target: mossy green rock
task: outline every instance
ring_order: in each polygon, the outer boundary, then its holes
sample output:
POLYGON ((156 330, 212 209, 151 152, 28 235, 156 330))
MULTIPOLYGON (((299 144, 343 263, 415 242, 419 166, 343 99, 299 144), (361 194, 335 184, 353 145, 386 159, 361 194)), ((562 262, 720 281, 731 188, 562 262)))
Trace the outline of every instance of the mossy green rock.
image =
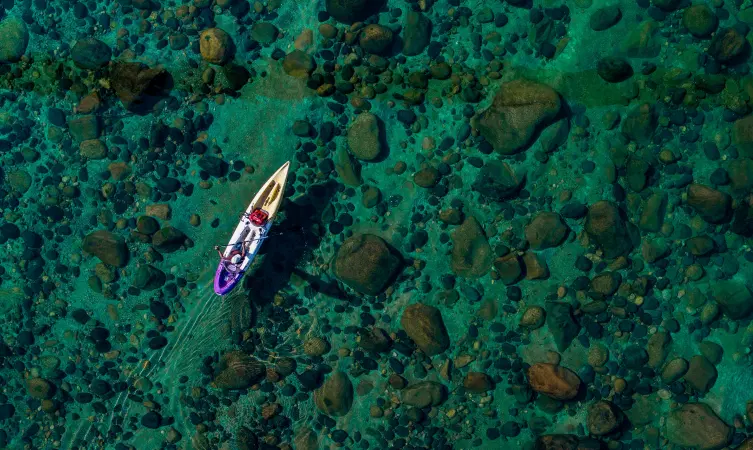
POLYGON ((172 226, 162 228, 154 234, 152 238, 152 243, 157 250, 161 252, 170 253, 178 250, 186 241, 187 237, 183 232, 172 226))
POLYGON ((712 288, 713 296, 725 314, 730 318, 735 320, 747 318, 753 311, 753 296, 749 288, 741 281, 729 280, 723 280, 714 283, 712 288))
POLYGON ((129 257, 129 251, 125 241, 122 237, 105 230, 97 230, 87 235, 83 240, 82 247, 84 251, 93 255, 100 259, 103 263, 118 267, 126 267, 129 257))
POLYGON ((0 63, 10 63, 19 61, 25 52, 28 45, 29 36, 27 28, 24 22, 14 17, 9 17, 0 22, 0 63))
POLYGON ((490 269, 494 259, 494 255, 486 236, 481 226, 475 217, 469 216, 452 234, 453 247, 451 255, 451 265, 452 269, 455 274, 469 278, 478 278, 484 276, 490 269))
POLYGON ((323 385, 314 392, 314 402, 318 409, 323 413, 332 416, 344 416, 349 412, 353 401, 353 385, 345 372, 338 371, 333 373, 324 383, 323 385))
POLYGON ((401 259, 388 245, 385 241, 376 235, 368 234, 359 234, 347 239, 339 248, 334 263, 335 275, 343 282, 360 293, 371 295, 376 295, 382 292, 397 274, 401 265, 401 259))
POLYGON ((404 404, 418 408, 425 408, 429 406, 437 406, 443 403, 446 398, 446 388, 440 383, 432 381, 422 381, 409 386, 402 391, 401 399, 404 404))

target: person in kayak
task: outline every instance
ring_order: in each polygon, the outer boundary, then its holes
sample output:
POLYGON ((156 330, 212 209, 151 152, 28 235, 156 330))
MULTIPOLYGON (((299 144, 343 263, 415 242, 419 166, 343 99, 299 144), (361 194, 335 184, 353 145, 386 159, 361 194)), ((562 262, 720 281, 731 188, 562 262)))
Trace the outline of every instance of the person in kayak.
POLYGON ((241 250, 234 249, 227 257, 224 256, 218 245, 214 247, 218 253, 220 257, 222 263, 225 263, 229 270, 231 268, 230 264, 235 269, 239 269, 241 263, 245 257, 247 252, 247 246, 244 241, 241 246, 241 250))

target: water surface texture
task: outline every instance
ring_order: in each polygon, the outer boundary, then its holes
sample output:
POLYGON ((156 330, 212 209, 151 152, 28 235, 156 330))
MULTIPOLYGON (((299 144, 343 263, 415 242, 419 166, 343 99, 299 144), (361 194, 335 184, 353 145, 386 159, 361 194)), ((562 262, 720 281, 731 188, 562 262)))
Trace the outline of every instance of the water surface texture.
POLYGON ((753 5, 750 1, 624 0, 166 0, 0 0, 0 449, 224 450, 405 449, 517 449, 546 450, 753 449, 753 249, 753 77, 750 73, 753 5), (291 164, 284 202, 261 252, 239 286, 226 297, 213 293, 218 245, 226 244, 247 205, 265 181, 288 160, 291 164))

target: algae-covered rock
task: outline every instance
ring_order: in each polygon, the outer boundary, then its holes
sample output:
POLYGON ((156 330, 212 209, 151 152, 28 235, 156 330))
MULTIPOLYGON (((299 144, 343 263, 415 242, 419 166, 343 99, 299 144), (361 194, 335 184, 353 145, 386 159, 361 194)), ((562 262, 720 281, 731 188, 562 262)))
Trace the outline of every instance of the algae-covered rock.
POLYGON ((747 318, 753 311, 753 295, 748 287, 742 281, 730 280, 723 280, 715 282, 712 286, 712 291, 713 297, 719 305, 724 313, 731 319, 736 320, 747 318))
POLYGON ((718 61, 724 63, 729 62, 742 55, 749 45, 746 40, 744 35, 736 28, 724 28, 717 31, 710 44, 708 50, 709 54, 718 61))
POLYGON ((453 250, 452 248, 451 265, 452 269, 455 274, 469 278, 478 278, 483 276, 490 270, 494 257, 491 247, 483 230, 475 217, 469 216, 465 220, 452 234, 453 250))
POLYGON ((132 285, 139 289, 150 291, 157 289, 163 286, 166 280, 166 274, 159 269, 151 265, 141 265, 136 271, 132 280, 132 285))
POLYGON ((70 54, 73 61, 79 68, 93 70, 103 67, 109 63, 112 56, 112 52, 109 46, 100 40, 93 38, 86 38, 77 41, 71 50, 70 54))
POLYGON ((381 134, 379 120, 377 116, 368 112, 360 113, 348 129, 347 136, 347 141, 353 155, 360 160, 371 161, 379 158, 383 150, 382 145, 383 137, 381 134))
POLYGON ((359 41, 361 48, 370 53, 376 54, 380 54, 388 50, 392 43, 393 38, 393 34, 392 30, 384 26, 377 24, 369 24, 361 30, 359 41))
POLYGON ((13 16, 7 16, 0 24, 0 63, 11 63, 19 61, 24 54, 28 45, 29 36, 27 27, 23 21, 13 16))
POLYGON ((429 18, 423 14, 415 11, 409 11, 406 15, 403 30, 403 54, 409 56, 420 55, 429 43, 431 32, 432 24, 429 18))
POLYGON ((153 68, 138 62, 119 62, 114 63, 111 74, 111 86, 124 107, 129 110, 136 111, 150 107, 164 95, 164 91, 169 87, 169 75, 165 69, 160 67, 153 68))
POLYGON ((597 31, 603 31, 608 29, 618 23, 622 16, 619 6, 615 5, 611 5, 596 10, 592 13, 589 20, 589 24, 592 30, 597 31))
POLYGON ((612 56, 600 59, 597 64, 597 72, 602 79, 611 83, 616 83, 624 81, 632 77, 634 72, 632 67, 628 61, 624 58, 612 56))
POLYGON ((296 78, 306 78, 316 68, 316 64, 313 58, 308 54, 300 50, 295 50, 285 56, 282 64, 284 72, 289 75, 296 78))
POLYGON ((561 244, 567 235, 569 229, 559 214, 544 211, 537 214, 532 219, 525 228, 525 236, 532 249, 537 250, 541 250, 555 247, 561 244))
POLYGON ((118 267, 125 267, 129 258, 129 251, 125 241, 122 237, 105 230, 97 230, 87 235, 84 239, 82 245, 82 250, 95 256, 105 263, 118 267))
POLYGON ((529 146, 536 132, 552 121, 560 111, 561 103, 559 94, 549 86, 537 82, 524 79, 519 79, 502 84, 495 95, 492 105, 480 114, 477 126, 482 136, 493 146, 495 150, 503 154, 512 154, 522 150, 529 146))
POLYGON ((730 218, 732 199, 728 194, 704 185, 694 183, 688 186, 687 191, 687 204, 693 208, 705 221, 713 224, 727 222, 730 218))
POLYGON ((495 160, 491 160, 482 167, 472 186, 473 189, 482 195, 491 199, 498 200, 504 200, 515 196, 519 191, 523 183, 523 177, 519 176, 509 164, 503 161, 495 160))
POLYGON ((333 373, 324 383, 323 385, 314 392, 314 402, 318 409, 323 413, 332 416, 342 416, 347 414, 350 410, 353 400, 353 385, 345 372, 338 371, 333 373))
POLYGON ((717 414, 705 403, 688 403, 668 414, 665 437, 673 444, 684 447, 693 448, 700 450, 715 450, 723 448, 732 438, 733 430, 719 418, 717 414))
POLYGON ((622 122, 622 132, 635 142, 644 145, 650 143, 658 123, 654 109, 649 103, 644 103, 630 111, 622 122))
POLYGON ((557 348, 560 352, 565 351, 580 331, 580 326, 573 317, 572 312, 572 308, 569 304, 561 302, 547 302, 546 309, 546 322, 557 348))
POLYGON ((685 382, 693 389, 702 393, 708 392, 715 382, 718 374, 716 369, 712 363, 705 357, 701 355, 695 355, 690 361, 687 372, 685 373, 684 378, 685 382))
POLYGON ((359 234, 347 239, 339 248, 335 259, 334 266, 335 275, 343 282, 355 290, 364 294, 375 295, 381 293, 398 273, 401 265, 401 260, 383 239, 375 235, 367 234, 359 234))
POLYGON ((437 406, 443 403, 447 397, 446 388, 440 383, 432 381, 423 381, 410 385, 401 392, 401 399, 404 404, 418 408, 425 408, 429 406, 437 406))
POLYGON ((159 252, 171 253, 181 248, 188 237, 183 232, 176 228, 171 226, 167 226, 162 228, 153 235, 152 240, 153 245, 159 252))
POLYGON ((629 253, 633 249, 633 244, 627 225, 618 208, 614 203, 607 201, 599 201, 589 207, 584 228, 588 235, 604 253, 607 258, 615 258, 629 253))
POLYGON ((590 405, 587 410, 587 428, 590 434, 596 436, 602 436, 611 433, 619 428, 624 418, 622 411, 615 405, 611 402, 605 400, 601 400, 590 405))
POLYGON ((693 35, 700 38, 708 37, 715 31, 718 25, 718 18, 707 4, 699 3, 686 8, 683 13, 682 20, 683 26, 693 35))
POLYGON ((401 325, 407 334, 416 344, 421 350, 429 356, 433 356, 443 352, 449 348, 450 340, 440 312, 437 308, 423 304, 417 303, 406 308, 401 318, 401 325))

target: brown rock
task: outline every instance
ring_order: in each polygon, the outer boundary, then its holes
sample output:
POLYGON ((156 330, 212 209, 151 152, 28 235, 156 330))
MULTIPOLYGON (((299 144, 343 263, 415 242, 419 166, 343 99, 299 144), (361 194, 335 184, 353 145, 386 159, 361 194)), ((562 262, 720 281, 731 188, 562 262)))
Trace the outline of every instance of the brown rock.
POLYGON ((685 245, 688 250, 692 255, 697 256, 704 256, 714 251, 716 247, 715 241, 707 235, 699 235, 691 238, 685 241, 685 245))
POLYGON ((473 216, 469 216, 465 220, 452 234, 453 247, 451 257, 451 266, 454 273, 461 276, 469 278, 478 278, 483 276, 488 272, 491 267, 494 257, 493 253, 486 236, 478 221, 473 216))
POLYGON ((714 450, 723 448, 732 438, 733 430, 723 422, 709 406, 703 403, 688 403, 670 413, 667 420, 665 437, 672 443, 678 446, 693 448, 700 450, 714 450))
POLYGON ((300 50, 295 50, 286 55, 283 61, 283 69, 285 73, 296 78, 307 78, 312 71, 316 68, 316 64, 313 58, 306 53, 300 50))
POLYGON ((688 383, 688 385, 697 391, 704 393, 708 392, 715 382, 718 374, 716 369, 712 363, 705 357, 701 355, 695 355, 691 360, 687 371, 684 376, 684 380, 688 383))
POLYGON ((124 239, 121 237, 105 230, 98 230, 91 233, 84 238, 82 245, 84 251, 93 255, 100 259, 103 263, 112 265, 118 267, 125 267, 128 261, 129 255, 129 251, 124 239))
POLYGON ((587 427, 590 434, 596 436, 602 436, 613 432, 618 429, 622 422, 624 417, 622 411, 615 405, 608 401, 602 400, 594 403, 589 406, 587 412, 587 427))
POLYGON ((403 54, 407 56, 415 56, 421 54, 429 43, 431 35, 432 25, 431 21, 425 14, 410 10, 405 16, 405 20, 402 33, 403 43, 403 54))
POLYGON ((732 203, 732 199, 728 194, 706 186, 698 184, 690 184, 687 189, 687 204, 693 208, 705 221, 713 224, 722 223, 728 221, 730 217, 732 203))
POLYGON ((435 168, 430 166, 422 169, 415 173, 413 179, 415 184, 423 188, 430 188, 435 186, 439 181, 440 176, 439 171, 435 168))
POLYGON ((313 430, 309 428, 301 428, 296 434, 293 440, 294 446, 296 450, 319 450, 319 444, 318 437, 317 433, 313 430))
POLYGON ((371 352, 380 353, 389 350, 392 344, 392 340, 387 331, 381 328, 369 328, 367 329, 363 329, 359 334, 357 342, 360 347, 367 351, 371 352))
POLYGON ((551 398, 559 400, 569 400, 576 397, 580 388, 581 382, 577 375, 569 369, 558 365, 547 363, 536 363, 529 367, 527 374, 530 386, 535 391, 546 395, 551 398))
POLYGON ((480 394, 494 389, 494 383, 490 377, 486 374, 481 372, 468 372, 463 381, 464 388, 469 392, 480 394))
POLYGON ((599 201, 589 207, 584 228, 590 237, 603 252, 605 257, 610 259, 625 255, 631 251, 633 247, 633 243, 627 228, 627 224, 621 216, 619 209, 616 205, 608 201, 599 201))
POLYGON ((102 140, 96 139, 92 139, 83 141, 79 144, 79 148, 80 154, 83 158, 89 159, 96 160, 104 159, 107 155, 107 148, 102 140))
POLYGON ((352 405, 353 397, 353 387, 351 381, 344 372, 339 371, 333 373, 324 383, 323 385, 314 392, 314 402, 318 409, 325 414, 332 416, 342 416, 348 413, 352 405))
POLYGON ((544 257, 545 256, 527 250, 522 257, 523 264, 525 268, 525 279, 530 280, 545 279, 549 277, 549 273, 548 266, 544 257))
POLYGON ((727 171, 730 179, 730 185, 732 189, 741 193, 747 193, 753 190, 753 160, 746 158, 742 158, 740 159, 736 159, 731 162, 730 163, 727 171))
POLYGON ((49 398, 53 396, 55 391, 53 384, 42 378, 37 377, 26 380, 27 391, 31 397, 40 400, 49 398))
POLYGON ((595 276, 591 281, 591 290, 596 293, 605 296, 611 296, 618 290, 622 280, 621 275, 617 272, 605 271, 595 276))
POLYGON ((186 241, 187 237, 183 232, 172 226, 168 226, 162 228, 153 235, 152 242, 154 248, 160 252, 167 253, 171 253, 180 249, 186 241))
POLYGON ((392 44, 393 36, 393 31, 384 26, 377 24, 369 24, 361 30, 359 42, 361 48, 370 53, 376 54, 380 54, 388 50, 392 44))
POLYGON ((199 39, 200 53, 203 59, 209 63, 221 65, 227 62, 231 59, 233 51, 233 43, 229 34, 223 30, 218 28, 210 28, 203 31, 200 35, 199 39))
POLYGON ((402 390, 401 395, 402 402, 407 405, 419 408, 425 408, 429 406, 437 406, 443 403, 446 398, 446 389, 442 384, 432 381, 424 381, 413 384, 402 390))
POLYGON ((409 306, 405 310, 401 318, 401 325, 405 331, 421 350, 429 356, 433 356, 443 352, 449 348, 450 340, 442 318, 441 313, 438 309, 421 303, 417 303, 409 306))
POLYGON ((343 282, 358 292, 371 295, 376 295, 382 292, 399 272, 401 265, 401 260, 389 246, 380 237, 370 234, 360 234, 348 238, 339 248, 335 259, 334 266, 335 275, 343 282))
POLYGON ((647 345, 648 362, 647 365, 653 369, 657 369, 661 367, 665 360, 669 351, 669 347, 671 343, 671 335, 665 331, 658 331, 649 338, 647 345))
POLYGON ((93 139, 97 139, 100 135, 101 131, 101 124, 98 117, 93 115, 78 116, 80 117, 71 118, 68 122, 69 129, 72 136, 76 141, 80 142, 93 139))
POLYGON ((561 218, 560 215, 552 212, 539 212, 528 224, 525 229, 525 235, 533 250, 541 250, 554 247, 560 245, 567 235, 568 228, 561 218))
POLYGON ((503 154, 512 154, 522 150, 529 145, 537 130, 550 123, 559 112, 561 107, 561 101, 558 93, 550 87, 540 83, 523 79, 518 79, 501 85, 494 98, 492 105, 479 115, 478 128, 482 136, 499 152, 503 154))
POLYGON ((579 439, 576 435, 558 434, 552 435, 544 435, 537 437, 534 446, 534 450, 579 450, 579 439))
POLYGON ((523 275, 523 269, 522 262, 516 253, 510 253, 502 257, 498 258, 494 261, 494 267, 498 274, 500 281, 507 285, 512 285, 519 281, 523 275))

